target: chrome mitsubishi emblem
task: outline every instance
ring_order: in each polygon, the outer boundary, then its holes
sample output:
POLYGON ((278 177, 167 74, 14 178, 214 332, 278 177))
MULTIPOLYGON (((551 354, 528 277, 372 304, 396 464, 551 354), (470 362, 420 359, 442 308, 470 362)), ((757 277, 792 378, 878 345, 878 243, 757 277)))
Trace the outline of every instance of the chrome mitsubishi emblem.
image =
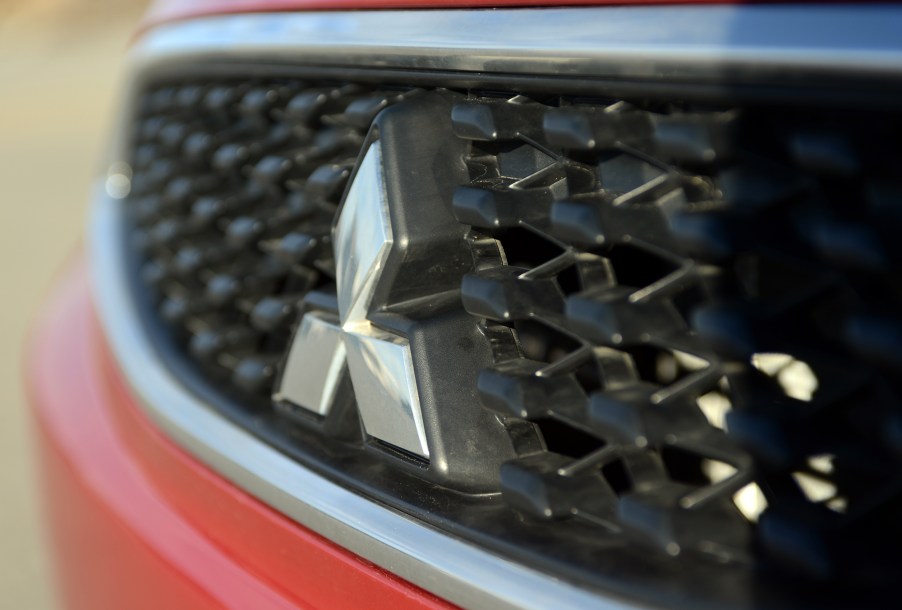
POLYGON ((334 233, 338 307, 339 315, 315 311, 306 313, 296 333, 275 399, 289 402, 320 415, 327 415, 332 407, 344 367, 348 367, 361 418, 368 434, 387 443, 423 457, 429 457, 429 452, 409 341, 406 337, 375 327, 369 319, 373 298, 393 244, 393 234, 383 173, 381 146, 377 140, 367 151, 346 196, 334 233))

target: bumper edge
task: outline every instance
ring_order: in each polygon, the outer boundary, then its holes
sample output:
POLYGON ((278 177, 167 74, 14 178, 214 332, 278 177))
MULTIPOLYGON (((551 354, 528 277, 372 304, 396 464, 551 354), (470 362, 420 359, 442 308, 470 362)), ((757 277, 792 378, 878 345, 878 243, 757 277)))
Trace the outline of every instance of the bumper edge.
POLYGON ((107 608, 360 608, 439 609, 451 606, 290 521, 207 469, 166 438, 145 419, 121 380, 94 313, 85 263, 79 258, 64 277, 33 332, 26 365, 28 395, 37 419, 40 476, 62 598, 68 608, 107 608))

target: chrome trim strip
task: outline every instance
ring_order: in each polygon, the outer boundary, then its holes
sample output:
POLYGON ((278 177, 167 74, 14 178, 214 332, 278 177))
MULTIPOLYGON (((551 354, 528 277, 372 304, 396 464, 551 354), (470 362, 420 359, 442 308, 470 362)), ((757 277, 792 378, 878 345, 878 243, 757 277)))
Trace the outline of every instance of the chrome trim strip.
POLYGON ((527 74, 552 72, 559 75, 622 78, 721 78, 738 73, 754 77, 783 76, 804 72, 863 74, 902 74, 902 5, 850 5, 663 6, 563 9, 378 11, 232 15, 201 18, 168 25, 150 31, 136 46, 136 58, 152 63, 174 59, 187 60, 265 57, 307 64, 380 67, 527 74))
MULTIPOLYGON (((131 81, 123 106, 130 109, 145 80, 160 71, 203 60, 285 60, 295 64, 533 74, 666 79, 723 77, 725 73, 758 76, 791 76, 803 71, 850 75, 902 76, 902 6, 716 6, 466 11, 414 11, 236 15, 203 18, 162 26, 148 32, 132 49, 131 81)), ((160 360, 144 332, 130 288, 124 246, 122 202, 105 193, 101 179, 91 222, 90 253, 94 296, 103 328, 124 376, 152 419, 180 444, 226 478, 303 525, 438 596, 467 608, 593 608, 611 610, 635 607, 621 600, 601 597, 537 571, 518 565, 353 493, 309 471, 224 418, 189 393, 160 360)), ((125 158, 131 116, 126 112, 120 118, 110 162, 125 158)))
POLYGON ((611 598, 602 598, 540 572, 516 564, 440 532, 398 512, 359 496, 308 470, 213 411, 187 391, 159 358, 144 332, 131 291, 123 240, 124 217, 121 201, 109 197, 100 186, 97 191, 91 222, 90 259, 94 297, 104 331, 123 375, 151 418, 174 440, 224 477, 294 520, 368 560, 433 593, 463 607, 477 609, 575 609, 624 610, 637 607, 611 598))

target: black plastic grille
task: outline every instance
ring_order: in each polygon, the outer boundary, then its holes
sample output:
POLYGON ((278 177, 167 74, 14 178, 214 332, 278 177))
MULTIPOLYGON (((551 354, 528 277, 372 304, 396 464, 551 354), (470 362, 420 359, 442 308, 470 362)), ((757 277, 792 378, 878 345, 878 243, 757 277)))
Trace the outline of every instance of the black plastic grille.
POLYGON ((761 607, 780 607, 779 574, 809 574, 817 584, 799 597, 843 605, 822 583, 838 573, 851 583, 890 582, 899 571, 896 508, 900 503, 902 444, 900 287, 902 192, 899 113, 772 106, 731 106, 435 90, 455 100, 451 116, 435 116, 471 145, 465 161, 471 180, 448 196, 458 220, 468 226, 474 268, 461 285, 461 307, 481 320, 496 363, 474 380, 484 405, 506 423, 521 457, 502 466, 495 496, 444 488, 396 455, 366 447, 353 408, 333 427, 272 407, 271 394, 292 330, 305 309, 335 309, 334 302, 309 302, 335 293, 331 232, 334 216, 370 125, 381 109, 420 93, 415 89, 294 79, 235 79, 164 82, 143 95, 132 149, 131 236, 151 317, 168 329, 164 342, 191 365, 211 394, 257 434, 326 474, 437 525, 575 581, 656 601, 679 599, 689 607, 749 599, 762 572, 778 592, 761 596, 761 607))
POLYGON ((228 390, 267 406, 277 365, 284 353, 302 298, 311 290, 335 282, 330 232, 333 218, 368 127, 376 113, 397 93, 381 93, 364 86, 290 81, 237 82, 203 85, 161 86, 145 95, 133 160, 135 173, 131 203, 136 225, 135 239, 143 257, 142 278, 152 289, 158 311, 189 355, 228 390))
POLYGON ((545 437, 547 450, 504 464, 500 477, 505 499, 514 507, 541 520, 580 518, 607 530, 632 529, 670 555, 692 550, 724 560, 749 560, 756 540, 766 555, 820 576, 894 574, 900 567, 894 549, 901 536, 894 514, 900 500, 900 395, 896 367, 902 354, 899 290, 900 153, 893 144, 902 133, 898 116, 786 109, 702 110, 569 100, 543 104, 519 97, 497 99, 476 97, 455 107, 452 119, 459 136, 472 141, 469 164, 472 181, 454 192, 454 209, 460 221, 473 226, 473 240, 497 239, 506 254, 464 279, 463 306, 489 324, 515 328, 520 346, 502 345, 495 366, 478 378, 483 403, 503 416, 534 421, 545 437))

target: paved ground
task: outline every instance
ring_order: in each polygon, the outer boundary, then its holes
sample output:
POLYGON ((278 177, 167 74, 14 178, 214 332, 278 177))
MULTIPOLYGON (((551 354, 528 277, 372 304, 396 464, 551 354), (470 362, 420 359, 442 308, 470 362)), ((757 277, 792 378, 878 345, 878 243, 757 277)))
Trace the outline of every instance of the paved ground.
POLYGON ((101 158, 104 136, 109 131, 125 47, 141 9, 139 2, 102 2, 98 0, 0 0, 0 279, 0 488, 0 610, 41 610, 54 608, 46 555, 40 540, 30 442, 31 426, 21 388, 21 354, 27 328, 56 273, 79 244, 90 181, 101 158))

